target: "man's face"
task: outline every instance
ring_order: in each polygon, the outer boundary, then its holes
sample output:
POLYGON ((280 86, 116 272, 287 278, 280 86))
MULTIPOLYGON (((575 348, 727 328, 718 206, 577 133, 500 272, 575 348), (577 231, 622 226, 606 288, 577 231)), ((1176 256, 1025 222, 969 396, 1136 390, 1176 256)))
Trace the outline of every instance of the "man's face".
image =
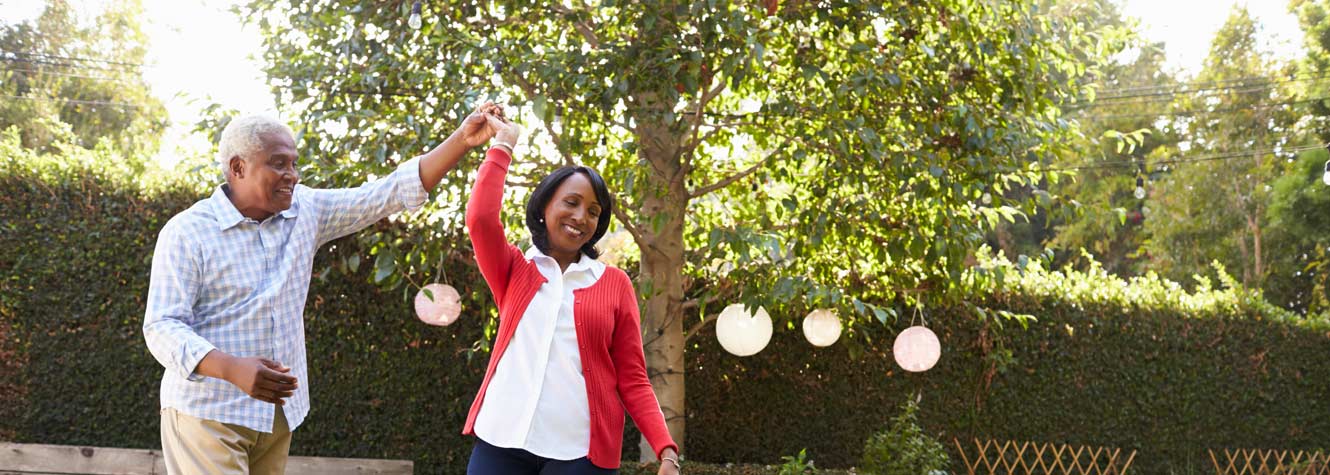
POLYGON ((232 171, 234 178, 231 185, 234 192, 244 197, 247 206, 268 215, 275 214, 287 209, 291 206, 294 188, 299 181, 299 173, 296 168, 297 157, 293 140, 287 133, 269 133, 260 135, 263 145, 259 152, 242 160, 233 160, 232 171))

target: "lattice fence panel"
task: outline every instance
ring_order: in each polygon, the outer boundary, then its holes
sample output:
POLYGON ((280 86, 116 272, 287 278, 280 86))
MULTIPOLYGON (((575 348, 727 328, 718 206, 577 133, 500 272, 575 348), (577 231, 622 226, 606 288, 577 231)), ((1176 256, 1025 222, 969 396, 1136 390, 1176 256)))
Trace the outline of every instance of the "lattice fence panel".
POLYGON ((1126 475, 1136 453, 1134 449, 1124 453, 1120 448, 1090 446, 1076 446, 1067 444, 973 439, 973 447, 964 446, 958 438, 953 440, 962 458, 968 475, 1126 475))
POLYGON ((1320 450, 1315 451, 1262 449, 1225 449, 1217 451, 1212 449, 1209 453, 1217 475, 1330 475, 1330 454, 1320 450))

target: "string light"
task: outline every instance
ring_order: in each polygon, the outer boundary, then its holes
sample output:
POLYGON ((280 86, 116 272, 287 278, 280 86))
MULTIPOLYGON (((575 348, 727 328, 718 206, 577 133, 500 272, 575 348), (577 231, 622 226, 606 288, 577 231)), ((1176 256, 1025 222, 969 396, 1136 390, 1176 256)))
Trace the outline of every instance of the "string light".
POLYGON ((1136 187, 1133 194, 1136 199, 1141 200, 1145 199, 1147 195, 1144 186, 1144 181, 1143 177, 1139 176, 1136 179, 1136 187))
POLYGON ((408 24, 413 30, 418 30, 422 27, 421 10, 421 0, 416 0, 413 4, 410 16, 408 20, 408 24))
POLYGON ((1325 173, 1323 177, 1323 182, 1328 185, 1330 185, 1330 160, 1328 160, 1325 165, 1325 173))

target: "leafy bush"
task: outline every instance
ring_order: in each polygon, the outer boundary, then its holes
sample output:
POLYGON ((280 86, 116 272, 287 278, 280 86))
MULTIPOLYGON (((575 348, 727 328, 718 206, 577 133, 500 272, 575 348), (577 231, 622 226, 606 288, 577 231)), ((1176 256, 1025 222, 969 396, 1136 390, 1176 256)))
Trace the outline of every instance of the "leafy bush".
POLYGON ((817 470, 812 460, 807 459, 806 449, 801 449, 797 455, 793 456, 786 456, 782 457, 783 464, 779 468, 779 475, 795 475, 816 474, 817 470))
MULTIPOLYGON (((709 326, 691 340, 686 354, 688 474, 779 474, 781 456, 805 450, 823 469, 859 464, 867 438, 891 422, 905 396, 923 392, 929 401, 915 412, 920 424, 940 434, 950 451, 952 438, 976 437, 1110 446, 1138 450, 1134 473, 1178 473, 1210 463, 1204 450, 1224 447, 1322 448, 1330 436, 1323 395, 1330 394, 1330 335, 1322 317, 1298 318, 1235 286, 1222 273, 1190 290, 1157 277, 1123 280, 1099 271, 1056 271, 985 256, 978 271, 1004 275, 1002 288, 977 288, 972 307, 931 309, 929 321, 943 343, 943 356, 935 368, 924 374, 902 373, 891 360, 891 340, 905 322, 854 326, 831 348, 811 347, 796 328, 776 332, 765 351, 743 359, 723 352, 709 326), (999 332, 1000 320, 975 314, 980 307, 1035 317, 999 332)), ((165 221, 207 193, 193 184, 126 176, 95 150, 55 158, 35 155, 0 141, 0 438, 21 442, 148 448, 157 446, 157 390, 162 370, 145 349, 141 328, 154 237, 165 221)), ((488 356, 472 343, 483 338, 494 307, 465 247, 445 258, 450 283, 463 292, 465 312, 458 324, 444 328, 424 326, 412 316, 407 285, 391 291, 372 283, 376 266, 346 264, 374 262, 368 242, 419 238, 419 230, 381 225, 369 239, 345 238, 318 251, 306 314, 313 410, 294 441, 293 454, 415 460, 418 473, 462 473, 472 442, 458 433, 488 356)), ((626 436, 625 459, 636 459, 636 435, 626 436)), ((404 274, 418 283, 429 276, 408 268, 404 274)), ((624 474, 655 473, 651 465, 624 474)))
POLYGON ((949 462, 948 456, 943 444, 926 434, 919 424, 917 416, 918 407, 916 402, 908 401, 901 406, 901 413, 893 419, 887 429, 874 435, 866 442, 862 459, 861 468, 866 474, 877 475, 926 475, 944 471, 949 462))

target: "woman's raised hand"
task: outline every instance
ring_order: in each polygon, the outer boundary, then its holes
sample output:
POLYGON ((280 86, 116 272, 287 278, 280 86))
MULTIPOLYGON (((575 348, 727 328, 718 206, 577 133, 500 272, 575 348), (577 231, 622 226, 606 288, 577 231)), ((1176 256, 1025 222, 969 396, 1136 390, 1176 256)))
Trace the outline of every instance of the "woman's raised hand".
POLYGON ((489 127, 493 128, 496 132, 493 138, 493 145, 506 147, 511 154, 517 142, 521 137, 523 131, 520 125, 503 118, 501 108, 498 114, 486 114, 485 116, 489 127))
POLYGON ((486 102, 466 117, 460 127, 454 132, 454 136, 462 141, 468 148, 483 145, 493 137, 497 131, 486 118, 495 114, 502 116, 502 107, 490 102, 486 102))

